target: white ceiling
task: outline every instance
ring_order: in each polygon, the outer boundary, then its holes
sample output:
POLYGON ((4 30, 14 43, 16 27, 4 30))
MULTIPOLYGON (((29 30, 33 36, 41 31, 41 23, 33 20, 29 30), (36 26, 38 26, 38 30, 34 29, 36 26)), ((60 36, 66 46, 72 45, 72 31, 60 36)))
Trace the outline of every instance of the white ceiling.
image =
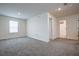
POLYGON ((28 19, 32 17, 45 12, 49 12, 55 16, 56 17, 65 16, 66 15, 77 13, 79 13, 79 4, 74 4, 70 7, 66 7, 68 6, 64 7, 63 7, 64 5, 61 3, 15 3, 17 4, 13 3, 0 3, 0 15, 3 15, 13 17, 25 19, 28 19), (59 7, 62 7, 63 9, 63 12, 59 13, 61 12, 59 12, 55 10, 59 7), (18 12, 22 13, 20 14, 22 15, 18 15, 18 12), (65 10, 65 11, 64 12, 64 10, 65 10), (71 13, 71 11, 72 11, 72 12, 71 13), (74 12, 75 13, 73 13, 73 12, 74 12))
POLYGON ((73 4, 68 4, 64 6, 65 5, 60 6, 61 10, 61 11, 56 10, 52 11, 52 9, 50 12, 53 16, 58 17, 66 16, 75 14, 79 14, 79 4, 75 4, 77 3, 73 4))

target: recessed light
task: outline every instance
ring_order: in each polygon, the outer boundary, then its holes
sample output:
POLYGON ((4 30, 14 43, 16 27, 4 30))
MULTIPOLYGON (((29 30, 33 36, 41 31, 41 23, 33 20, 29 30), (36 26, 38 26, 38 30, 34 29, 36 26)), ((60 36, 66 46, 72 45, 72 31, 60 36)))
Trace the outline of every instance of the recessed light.
POLYGON ((56 9, 59 11, 61 11, 61 8, 56 9))
POLYGON ((20 11, 19 13, 18 11, 18 15, 21 15, 20 11))

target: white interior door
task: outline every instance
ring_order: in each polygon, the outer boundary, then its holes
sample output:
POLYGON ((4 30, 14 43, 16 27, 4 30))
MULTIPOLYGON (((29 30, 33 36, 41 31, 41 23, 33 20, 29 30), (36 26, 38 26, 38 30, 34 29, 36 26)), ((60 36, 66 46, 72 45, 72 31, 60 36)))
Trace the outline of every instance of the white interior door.
POLYGON ((60 20, 60 38, 66 38, 66 20, 60 20))
POLYGON ((52 18, 49 18, 49 38, 52 39, 52 18))

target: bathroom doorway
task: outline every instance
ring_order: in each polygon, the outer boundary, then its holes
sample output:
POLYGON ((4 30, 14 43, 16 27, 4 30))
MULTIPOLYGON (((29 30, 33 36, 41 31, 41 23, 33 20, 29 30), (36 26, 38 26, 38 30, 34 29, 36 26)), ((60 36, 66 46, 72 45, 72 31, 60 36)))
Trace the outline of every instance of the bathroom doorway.
POLYGON ((61 20, 59 21, 60 25, 60 38, 66 38, 66 20, 61 20))

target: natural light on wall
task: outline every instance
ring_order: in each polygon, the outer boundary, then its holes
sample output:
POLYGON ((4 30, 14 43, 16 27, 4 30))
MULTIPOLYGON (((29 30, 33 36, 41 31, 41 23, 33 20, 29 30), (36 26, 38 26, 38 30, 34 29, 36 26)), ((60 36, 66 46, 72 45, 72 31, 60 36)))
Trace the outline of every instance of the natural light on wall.
POLYGON ((18 22, 16 21, 9 21, 9 31, 10 33, 14 33, 18 32, 18 22))

